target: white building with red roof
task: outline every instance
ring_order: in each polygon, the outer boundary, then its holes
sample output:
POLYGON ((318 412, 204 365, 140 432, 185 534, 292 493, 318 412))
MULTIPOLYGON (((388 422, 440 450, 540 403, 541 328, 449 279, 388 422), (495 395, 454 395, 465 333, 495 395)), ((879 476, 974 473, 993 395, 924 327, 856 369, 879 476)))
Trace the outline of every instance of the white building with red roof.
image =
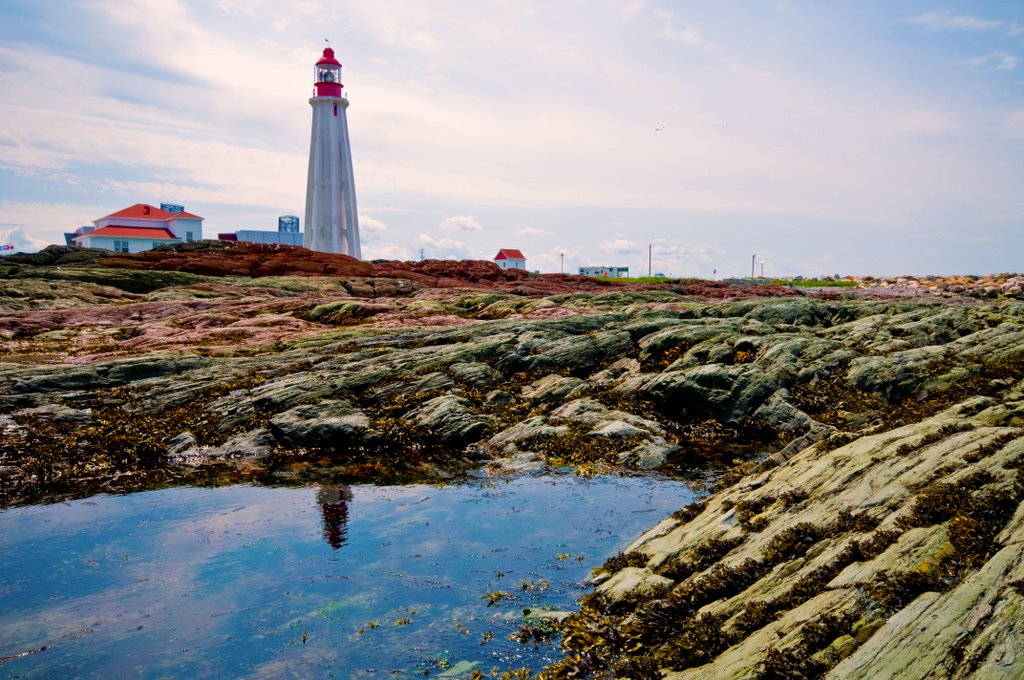
POLYGON ((498 253, 493 260, 497 265, 503 269, 519 269, 526 270, 526 257, 519 249, 514 249, 502 248, 498 253))
POLYGON ((92 227, 82 227, 72 234, 69 240, 76 246, 107 249, 116 252, 137 253, 165 244, 201 240, 203 218, 185 211, 179 206, 170 206, 172 211, 140 203, 95 220, 92 227))

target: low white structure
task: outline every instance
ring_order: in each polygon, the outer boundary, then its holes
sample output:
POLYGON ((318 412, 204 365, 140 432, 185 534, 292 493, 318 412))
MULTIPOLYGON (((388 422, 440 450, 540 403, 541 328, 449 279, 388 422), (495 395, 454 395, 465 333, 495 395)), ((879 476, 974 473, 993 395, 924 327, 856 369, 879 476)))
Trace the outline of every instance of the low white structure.
POLYGON ((503 269, 519 269, 526 270, 526 257, 519 249, 514 249, 502 248, 498 253, 493 260, 497 265, 503 269))
POLYGON ((341 65, 335 57, 333 49, 328 46, 314 66, 314 96, 308 100, 312 108, 312 130, 307 181, 304 242, 306 248, 317 251, 344 254, 361 259, 361 252, 352 161, 346 113, 349 102, 344 95, 341 77, 341 65))
POLYGON ((233 233, 222 233, 218 234, 218 240, 241 242, 282 245, 299 246, 303 246, 303 233, 299 232, 295 232, 248 230, 239 230, 233 233))
POLYGON ((578 273, 583 276, 620 278, 629 276, 629 267, 591 266, 581 266, 578 273))
POLYGON ((92 227, 85 226, 70 235, 69 241, 78 246, 111 250, 115 252, 135 253, 145 251, 161 245, 202 239, 202 217, 181 210, 172 212, 146 204, 140 203, 95 220, 92 227))
POLYGON ((247 242, 265 244, 300 246, 304 246, 304 235, 300 230, 300 222, 298 216, 285 215, 278 217, 278 231, 269 231, 245 229, 230 233, 218 233, 218 239, 224 241, 247 242))

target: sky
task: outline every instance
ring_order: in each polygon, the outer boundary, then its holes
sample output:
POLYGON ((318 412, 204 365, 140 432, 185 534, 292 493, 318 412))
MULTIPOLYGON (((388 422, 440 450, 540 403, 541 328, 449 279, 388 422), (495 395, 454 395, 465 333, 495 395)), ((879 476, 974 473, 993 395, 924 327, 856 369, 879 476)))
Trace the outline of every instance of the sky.
POLYGON ((1024 271, 1024 1, 720 0, 712 3, 659 0, 373 0, 46 0, 0 0, 0 239, 26 251, 65 241, 63 234, 134 203, 177 203, 203 217, 206 236, 243 229, 275 230, 279 214, 303 215, 311 120, 312 67, 329 39, 343 67, 364 259, 493 258, 500 248, 521 248, 531 270, 575 273, 583 265, 628 266, 633 275, 768 276, 979 274, 1024 271))

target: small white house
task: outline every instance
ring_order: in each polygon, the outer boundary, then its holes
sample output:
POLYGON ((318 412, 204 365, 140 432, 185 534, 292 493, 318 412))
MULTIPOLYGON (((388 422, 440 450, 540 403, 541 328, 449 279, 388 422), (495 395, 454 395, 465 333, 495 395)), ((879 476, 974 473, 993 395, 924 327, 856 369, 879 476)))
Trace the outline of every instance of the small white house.
POLYGON ((629 276, 629 270, 628 266, 624 267, 604 266, 583 266, 578 269, 581 276, 602 277, 620 278, 629 276))
POLYGON ((172 212, 146 204, 136 204, 130 207, 95 220, 92 227, 82 227, 72 234, 70 240, 77 246, 111 250, 115 252, 135 253, 145 251, 164 244, 201 240, 203 218, 184 211, 172 212))
POLYGON ((498 253, 493 260, 497 265, 503 269, 519 269, 526 270, 526 257, 520 250, 503 248, 498 253))

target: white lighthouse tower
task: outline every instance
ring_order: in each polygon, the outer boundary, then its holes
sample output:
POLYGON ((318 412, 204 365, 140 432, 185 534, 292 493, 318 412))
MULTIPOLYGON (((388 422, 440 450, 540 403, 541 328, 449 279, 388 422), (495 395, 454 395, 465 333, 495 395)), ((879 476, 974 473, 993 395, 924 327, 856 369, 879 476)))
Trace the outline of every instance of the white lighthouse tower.
POLYGON ((309 101, 312 107, 312 131, 307 186, 304 239, 304 247, 315 251, 339 253, 361 258, 361 253, 352 162, 346 113, 349 102, 344 96, 341 78, 341 64, 335 57, 333 49, 328 46, 314 68, 314 95, 309 101))

